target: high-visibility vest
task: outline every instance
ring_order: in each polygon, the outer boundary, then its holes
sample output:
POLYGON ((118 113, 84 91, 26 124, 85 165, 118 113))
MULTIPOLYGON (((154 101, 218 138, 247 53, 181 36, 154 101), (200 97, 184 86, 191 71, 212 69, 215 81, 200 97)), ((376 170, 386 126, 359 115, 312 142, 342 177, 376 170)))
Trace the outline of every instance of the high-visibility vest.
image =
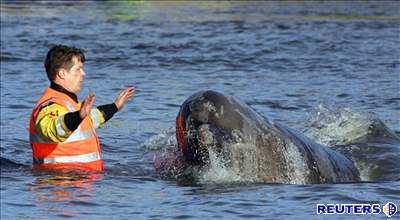
MULTIPOLYGON (((44 138, 36 132, 35 127, 36 120, 41 108, 50 103, 56 103, 65 107, 70 113, 80 109, 80 103, 76 103, 72 98, 65 94, 57 91, 51 88, 47 88, 33 110, 30 119, 30 143, 32 148, 33 160, 33 164, 34 168, 43 169, 80 169, 101 171, 104 169, 99 141, 95 131, 95 129, 89 116, 85 117, 75 131, 63 142, 54 142, 44 138)), ((57 131, 64 132, 60 124, 58 124, 57 131)))

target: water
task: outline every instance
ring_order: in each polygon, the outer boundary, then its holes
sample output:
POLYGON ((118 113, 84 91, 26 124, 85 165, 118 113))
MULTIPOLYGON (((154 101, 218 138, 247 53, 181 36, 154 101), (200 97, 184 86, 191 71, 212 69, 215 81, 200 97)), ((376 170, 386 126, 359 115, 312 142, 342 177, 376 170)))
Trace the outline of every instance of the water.
MULTIPOLYGON (((350 184, 296 185, 241 183, 220 183, 182 187, 172 180, 162 179, 153 167, 153 154, 167 145, 171 136, 162 134, 172 129, 180 104, 193 93, 200 90, 211 89, 232 95, 244 101, 261 114, 298 130, 304 130, 309 121, 310 113, 322 104, 339 108, 346 107, 355 112, 372 112, 392 130, 400 132, 400 37, 400 5, 396 2, 203 2, 144 2, 89 1, 80 3, 66 2, 1 2, 1 219, 29 219, 41 216, 48 218, 97 219, 212 219, 216 218, 233 219, 247 218, 262 219, 281 219, 285 218, 314 219, 323 217, 315 215, 317 203, 378 203, 382 205, 389 201, 400 203, 399 181, 367 182, 350 184), (30 170, 31 158, 27 127, 32 107, 48 83, 43 66, 43 60, 49 46, 61 43, 85 48, 87 60, 85 64, 86 76, 82 91, 78 96, 82 99, 91 91, 96 92, 96 105, 111 103, 121 89, 130 84, 139 88, 133 99, 113 119, 98 130, 107 171, 103 175, 34 173, 30 170), (150 141, 155 137, 162 137, 157 141, 150 141)), ((355 216, 347 215, 341 216, 329 215, 333 219, 355 216)), ((377 216, 361 216, 367 219, 377 216)))

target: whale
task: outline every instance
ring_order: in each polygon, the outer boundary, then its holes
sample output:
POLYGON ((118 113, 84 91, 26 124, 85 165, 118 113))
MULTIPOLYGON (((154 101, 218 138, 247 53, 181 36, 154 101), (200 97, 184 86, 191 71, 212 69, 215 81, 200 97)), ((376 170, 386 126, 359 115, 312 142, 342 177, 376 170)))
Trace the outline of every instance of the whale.
POLYGON ((326 146, 319 144, 297 131, 263 116, 259 114, 247 104, 232 96, 211 90, 196 92, 183 102, 176 117, 176 133, 177 147, 176 151, 180 154, 178 161, 184 168, 184 177, 196 175, 194 170, 205 169, 216 160, 231 170, 243 180, 250 179, 257 182, 272 183, 298 184, 343 183, 360 181, 360 174, 352 161, 340 153, 326 146))
POLYGON ((308 120, 308 124, 302 132, 316 142, 329 147, 345 156, 353 161, 360 173, 361 180, 370 182, 391 181, 396 181, 400 180, 400 148, 400 136, 380 119, 378 115, 372 112, 363 112, 352 110, 348 108, 339 108, 319 105, 313 112, 308 120))

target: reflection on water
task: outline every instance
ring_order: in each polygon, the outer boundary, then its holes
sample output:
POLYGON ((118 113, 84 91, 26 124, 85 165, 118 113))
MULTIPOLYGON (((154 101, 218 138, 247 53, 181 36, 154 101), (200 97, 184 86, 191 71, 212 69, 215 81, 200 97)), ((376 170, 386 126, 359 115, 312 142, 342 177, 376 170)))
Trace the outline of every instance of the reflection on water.
MULTIPOLYGON (((182 102, 191 94, 200 90, 213 89, 232 95, 248 103, 259 113, 301 131, 309 112, 321 103, 347 106, 357 111, 372 111, 392 129, 400 131, 399 72, 399 36, 400 6, 397 1, 292 1, 175 1, 171 2, 159 1, 2 1, 0 5, 1 13, 1 103, 1 219, 30 219, 38 216, 85 219, 164 219, 184 218, 189 219, 236 219, 251 218, 282 219, 282 210, 292 209, 290 213, 300 219, 309 219, 314 213, 315 203, 338 203, 398 199, 400 182, 369 183, 350 185, 299 186, 283 185, 221 186, 200 192, 177 186, 175 182, 160 179, 152 165, 152 158, 145 155, 153 148, 146 145, 146 140, 175 125, 175 117, 182 102), (57 43, 69 44, 84 48, 87 56, 87 74, 82 92, 78 96, 82 99, 90 90, 96 93, 96 106, 114 101, 114 94, 127 84, 141 89, 130 103, 98 132, 102 142, 106 171, 104 175, 52 173, 33 173, 27 168, 32 162, 27 130, 31 108, 48 84, 42 62, 49 46, 57 43)), ((162 145, 171 143, 166 139, 162 145)))
POLYGON ((30 191, 35 194, 36 194, 38 202, 82 202, 91 203, 91 195, 95 192, 95 188, 93 187, 93 183, 102 179, 103 175, 99 173, 82 172, 72 171, 35 171, 36 178, 33 182, 30 191))

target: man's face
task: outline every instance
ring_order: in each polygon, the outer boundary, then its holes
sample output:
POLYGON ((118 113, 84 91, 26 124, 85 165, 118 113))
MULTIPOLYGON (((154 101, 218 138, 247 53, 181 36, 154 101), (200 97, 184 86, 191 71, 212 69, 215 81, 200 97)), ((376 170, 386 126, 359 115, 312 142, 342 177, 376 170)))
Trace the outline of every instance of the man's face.
POLYGON ((67 72, 66 78, 67 86, 66 90, 67 89, 71 92, 76 93, 80 91, 83 80, 85 73, 83 69, 83 65, 81 61, 76 57, 73 57, 72 62, 73 60, 73 65, 67 72))

